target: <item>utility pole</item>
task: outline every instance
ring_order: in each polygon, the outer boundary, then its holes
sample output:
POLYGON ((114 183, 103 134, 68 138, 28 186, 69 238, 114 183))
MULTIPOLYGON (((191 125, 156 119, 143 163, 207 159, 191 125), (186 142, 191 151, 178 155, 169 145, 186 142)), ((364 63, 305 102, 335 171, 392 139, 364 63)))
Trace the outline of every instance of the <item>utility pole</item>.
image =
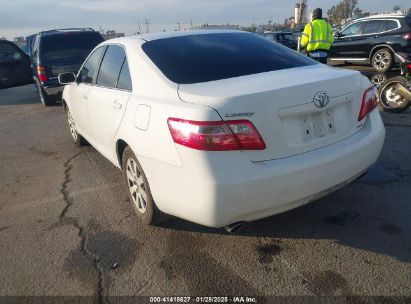
POLYGON ((138 24, 138 34, 141 34, 141 26, 139 21, 138 24))
POLYGON ((191 18, 190 20, 191 30, 193 30, 193 22, 191 18))
POLYGON ((182 30, 181 29, 181 26, 179 22, 177 23, 178 27, 178 31, 182 30))
POLYGON ((144 22, 146 26, 146 33, 149 33, 149 25, 150 23, 148 19, 145 19, 145 22, 144 22))

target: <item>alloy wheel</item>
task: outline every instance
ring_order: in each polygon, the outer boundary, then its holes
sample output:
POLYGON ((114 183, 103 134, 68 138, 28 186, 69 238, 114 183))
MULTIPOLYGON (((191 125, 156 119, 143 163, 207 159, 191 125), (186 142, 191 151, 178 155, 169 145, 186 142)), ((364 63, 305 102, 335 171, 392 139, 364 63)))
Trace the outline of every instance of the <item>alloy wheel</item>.
POLYGON ((78 140, 78 134, 76 130, 74 119, 73 119, 69 110, 67 110, 67 118, 70 131, 71 134, 75 142, 76 141, 78 140))
POLYGON ((145 213, 147 209, 147 194, 145 184, 142 173, 140 171, 135 160, 131 158, 127 159, 126 172, 129 190, 134 203, 140 213, 145 213))
POLYGON ((389 65, 391 61, 391 55, 388 51, 382 50, 384 51, 379 51, 375 54, 374 61, 374 67, 378 69, 378 70, 382 70, 386 69, 389 65))
POLYGON ((378 89, 387 79, 387 77, 383 74, 375 74, 377 75, 373 75, 372 79, 371 77, 371 81, 378 89))

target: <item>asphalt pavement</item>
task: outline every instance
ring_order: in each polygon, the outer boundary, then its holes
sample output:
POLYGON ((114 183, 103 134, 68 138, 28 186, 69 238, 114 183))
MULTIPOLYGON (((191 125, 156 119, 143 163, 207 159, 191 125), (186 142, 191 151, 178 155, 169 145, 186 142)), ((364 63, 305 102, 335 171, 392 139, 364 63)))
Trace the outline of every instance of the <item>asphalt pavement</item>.
MULTIPOLYGON (((146 227, 139 223, 127 198, 121 172, 90 146, 78 148, 72 144, 62 106, 42 107, 31 85, 0 91, 0 303, 13 302, 16 298, 3 296, 89 296, 90 301, 100 303, 115 302, 118 296, 258 296, 259 302, 270 302, 281 296, 297 296, 307 300, 311 296, 334 296, 342 300, 357 296, 364 303, 377 303, 388 300, 400 303, 410 301, 411 293, 411 164, 409 157, 411 148, 411 110, 398 114, 382 113, 387 132, 386 142, 380 160, 363 178, 328 196, 308 205, 286 213, 251 223, 237 234, 229 234, 221 229, 210 229, 174 218, 159 227, 146 227)), ((184 184, 179 190, 184 196, 184 184)))

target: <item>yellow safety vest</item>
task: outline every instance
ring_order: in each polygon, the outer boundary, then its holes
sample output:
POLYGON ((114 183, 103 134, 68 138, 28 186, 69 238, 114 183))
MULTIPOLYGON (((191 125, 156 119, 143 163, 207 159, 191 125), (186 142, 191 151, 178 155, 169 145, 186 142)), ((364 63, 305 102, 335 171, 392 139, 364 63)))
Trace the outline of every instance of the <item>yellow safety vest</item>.
POLYGON ((316 19, 306 25, 304 31, 302 35, 301 43, 302 47, 306 47, 307 51, 310 52, 317 50, 324 50, 328 51, 334 42, 334 38, 331 25, 323 19, 316 19))

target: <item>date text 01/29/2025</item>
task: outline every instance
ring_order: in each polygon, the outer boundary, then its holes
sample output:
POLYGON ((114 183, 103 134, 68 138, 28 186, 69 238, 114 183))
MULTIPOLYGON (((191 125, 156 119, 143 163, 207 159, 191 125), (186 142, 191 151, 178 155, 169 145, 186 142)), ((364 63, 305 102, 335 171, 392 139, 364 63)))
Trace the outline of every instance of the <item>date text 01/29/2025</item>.
POLYGON ((256 303, 258 302, 256 298, 252 297, 237 296, 233 297, 209 297, 205 296, 193 297, 179 297, 173 296, 171 297, 150 297, 150 303, 256 303))

